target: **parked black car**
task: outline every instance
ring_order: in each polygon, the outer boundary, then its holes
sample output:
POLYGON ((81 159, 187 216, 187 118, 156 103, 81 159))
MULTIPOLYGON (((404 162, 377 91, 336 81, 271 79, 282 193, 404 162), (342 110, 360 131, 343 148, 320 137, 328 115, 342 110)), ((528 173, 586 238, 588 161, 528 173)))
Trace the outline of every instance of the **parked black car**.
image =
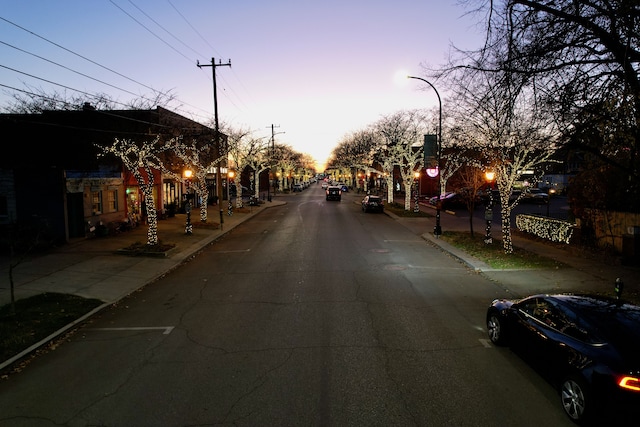
POLYGON ((326 200, 328 201, 333 200, 340 201, 342 192, 341 188, 337 186, 328 186, 326 190, 326 200))
POLYGON ((493 301, 487 311, 486 320, 489 337, 494 344, 507 344, 556 386, 559 390, 562 405, 566 413, 573 421, 580 423, 596 416, 612 417, 637 408, 640 403, 640 307, 614 299, 600 296, 559 294, 555 295, 535 295, 519 300, 498 299, 493 301))
POLYGON ((526 203, 545 204, 549 202, 549 198, 548 194, 543 192, 541 189, 535 188, 529 188, 525 193, 521 201, 522 203, 526 203))
POLYGON ((368 212, 383 212, 384 208, 384 204, 382 199, 380 196, 372 195, 367 195, 362 201, 362 209, 365 213, 368 212))
MULTIPOLYGON (((467 198, 463 194, 456 192, 449 192, 441 195, 439 200, 441 209, 452 209, 467 208, 467 198)), ((429 199, 429 205, 437 206, 438 201, 438 197, 434 196, 429 199)), ((481 202, 478 196, 478 206, 481 202)))

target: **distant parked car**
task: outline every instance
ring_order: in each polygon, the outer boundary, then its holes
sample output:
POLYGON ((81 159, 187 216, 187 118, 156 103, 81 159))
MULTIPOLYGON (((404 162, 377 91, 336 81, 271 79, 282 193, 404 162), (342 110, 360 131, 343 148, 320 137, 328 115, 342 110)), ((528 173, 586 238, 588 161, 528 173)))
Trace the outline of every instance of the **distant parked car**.
MULTIPOLYGON (((466 208, 466 199, 460 193, 454 192, 450 192, 443 194, 440 198, 441 208, 443 209, 466 208)), ((436 206, 438 201, 437 195, 428 200, 430 204, 436 206)))
POLYGON ((301 192, 303 189, 303 185, 301 184, 294 184, 293 189, 294 192, 301 192))
POLYGON ((336 186, 328 186, 326 190, 326 200, 328 201, 333 200, 337 201, 341 201, 341 197, 342 191, 340 187, 336 186))
POLYGON ((362 209, 365 213, 368 212, 383 212, 384 208, 384 204, 382 199, 380 196, 372 195, 367 195, 362 201, 362 209))
POLYGON ((548 203, 549 198, 548 194, 543 192, 541 189, 535 188, 530 188, 524 192, 524 195, 520 202, 527 203, 535 203, 544 204, 548 203))
MULTIPOLYGON (((437 204, 438 200, 438 196, 434 196, 429 199, 429 204, 434 206, 437 204)), ((440 195, 440 201, 444 200, 446 197, 451 195, 455 193, 451 192, 447 192, 440 195)))
MULTIPOLYGON (((635 413, 640 403, 640 307, 615 299, 602 296, 561 294, 553 295, 540 294, 517 300, 497 299, 490 304, 485 317, 489 339, 496 345, 508 345, 554 385, 558 387, 561 403, 566 413, 574 422, 581 423, 595 415, 611 418, 619 416, 620 411, 635 413)), ((607 422, 597 425, 614 425, 607 422)))

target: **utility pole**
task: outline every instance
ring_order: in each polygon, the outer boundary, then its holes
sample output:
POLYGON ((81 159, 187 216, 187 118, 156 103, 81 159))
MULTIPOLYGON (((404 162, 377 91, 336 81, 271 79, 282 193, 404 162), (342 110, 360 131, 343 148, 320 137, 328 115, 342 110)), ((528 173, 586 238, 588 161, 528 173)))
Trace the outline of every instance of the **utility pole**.
MULTIPOLYGON (((270 160, 273 160, 273 157, 275 149, 275 135, 278 134, 283 134, 287 132, 280 132, 276 133, 274 128, 278 128, 281 126, 276 126, 272 123, 270 127, 271 129, 271 147, 270 160)), ((271 197, 269 193, 269 186, 268 188, 268 200, 271 201, 271 197)), ((274 196, 276 192, 275 184, 274 185, 274 196)))
POLYGON ((276 126, 273 124, 271 124, 271 131, 272 135, 271 140, 271 148, 273 153, 274 147, 274 141, 275 133, 274 128, 278 128, 281 126, 276 126))
MULTIPOLYGON (((269 155, 269 162, 271 162, 273 157, 274 147, 274 137, 275 135, 274 128, 280 126, 274 126, 274 124, 271 124, 271 149, 269 155)), ((271 201, 270 187, 272 182, 270 175, 271 173, 271 167, 269 167, 268 174, 268 192, 267 199, 270 203, 271 201)), ((274 194, 275 192, 275 187, 274 189, 274 194)))
POLYGON ((207 67, 212 67, 214 110, 215 136, 216 146, 218 158, 218 162, 216 174, 216 190, 218 199, 218 203, 220 211, 220 223, 222 228, 223 221, 222 198, 223 194, 222 191, 221 178, 222 152, 226 153, 226 146, 222 150, 219 134, 219 125, 218 114, 217 99, 216 68, 219 66, 231 66, 230 58, 224 65, 220 60, 217 65, 213 57, 211 59, 211 63, 206 65, 202 64, 197 61, 198 68, 207 67))

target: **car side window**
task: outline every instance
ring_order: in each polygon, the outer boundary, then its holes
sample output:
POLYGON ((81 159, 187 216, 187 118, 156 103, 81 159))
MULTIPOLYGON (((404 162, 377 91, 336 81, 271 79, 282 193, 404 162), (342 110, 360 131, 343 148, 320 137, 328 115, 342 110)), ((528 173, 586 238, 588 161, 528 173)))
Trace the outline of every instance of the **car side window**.
POLYGON ((551 300, 547 300, 543 298, 534 298, 524 302, 519 305, 519 309, 537 320, 538 322, 543 323, 549 327, 555 329, 564 334, 584 342, 591 343, 599 342, 598 338, 588 332, 591 329, 584 319, 568 307, 551 300))
POLYGON ((551 328, 560 330, 566 326, 566 320, 562 312, 549 301, 543 298, 536 298, 524 305, 523 310, 540 322, 551 328))
POLYGON ((527 314, 530 316, 535 317, 534 313, 536 308, 536 299, 532 299, 525 301, 521 302, 518 306, 518 309, 527 314))
POLYGON ((563 315, 564 324, 560 331, 569 336, 584 342, 594 342, 593 337, 587 332, 589 329, 584 320, 578 316, 575 312, 568 307, 560 304, 555 304, 555 309, 563 315))

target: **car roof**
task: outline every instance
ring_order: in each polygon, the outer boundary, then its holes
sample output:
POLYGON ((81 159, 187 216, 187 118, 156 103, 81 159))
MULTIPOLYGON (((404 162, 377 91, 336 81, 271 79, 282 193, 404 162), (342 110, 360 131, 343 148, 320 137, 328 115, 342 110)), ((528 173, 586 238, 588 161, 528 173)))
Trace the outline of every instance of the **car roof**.
POLYGON ((640 307, 621 300, 599 295, 586 295, 561 294, 547 296, 567 305, 579 315, 596 328, 599 335, 618 346, 626 346, 632 343, 637 348, 640 342, 640 307))

